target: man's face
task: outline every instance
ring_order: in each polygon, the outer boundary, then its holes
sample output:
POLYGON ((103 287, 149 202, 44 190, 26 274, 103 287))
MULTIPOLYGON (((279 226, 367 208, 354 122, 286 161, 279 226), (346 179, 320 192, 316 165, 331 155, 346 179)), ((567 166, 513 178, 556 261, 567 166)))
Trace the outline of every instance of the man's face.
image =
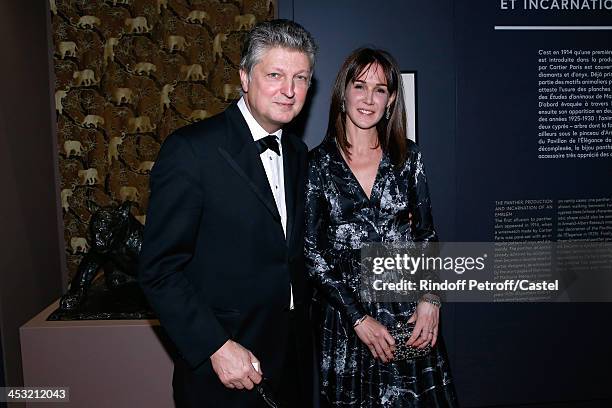
POLYGON ((266 51, 261 59, 251 70, 250 78, 245 71, 240 70, 240 76, 242 88, 247 106, 255 119, 268 133, 273 133, 292 120, 297 116, 303 107, 310 81, 310 63, 307 55, 299 51, 279 47, 275 47, 266 51))

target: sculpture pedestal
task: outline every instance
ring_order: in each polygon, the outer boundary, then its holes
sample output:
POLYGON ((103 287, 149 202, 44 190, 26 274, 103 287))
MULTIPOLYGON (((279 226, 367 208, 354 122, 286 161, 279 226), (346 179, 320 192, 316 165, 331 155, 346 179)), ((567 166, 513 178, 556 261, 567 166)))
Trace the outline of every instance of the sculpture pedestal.
MULTIPOLYGON (((159 322, 155 320, 106 320, 84 321, 46 321, 47 317, 58 307, 58 300, 20 328, 24 385, 28 387, 55 386, 69 386, 70 403, 45 403, 45 407, 63 408, 68 406, 93 408, 124 407, 173 407, 172 390, 172 379, 173 365, 171 357, 162 343, 159 322)), ((34 407, 39 403, 31 403, 26 405, 34 407)))

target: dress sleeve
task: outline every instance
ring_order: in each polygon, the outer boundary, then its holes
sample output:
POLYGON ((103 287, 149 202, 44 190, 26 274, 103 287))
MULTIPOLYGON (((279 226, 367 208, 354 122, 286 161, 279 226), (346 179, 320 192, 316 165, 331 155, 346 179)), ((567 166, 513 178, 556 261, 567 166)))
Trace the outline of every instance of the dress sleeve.
POLYGON ((412 160, 412 164, 410 174, 409 203, 411 203, 412 225, 412 235, 415 242, 434 242, 438 241, 438 237, 434 227, 429 191, 421 152, 414 144, 411 152, 412 160))
POLYGON ((359 301, 356 293, 341 280, 340 274, 335 272, 326 260, 324 255, 331 250, 330 244, 327 238, 327 231, 330 213, 328 204, 324 192, 324 185, 320 174, 321 166, 314 158, 309 159, 306 193, 305 238, 304 249, 308 274, 315 286, 325 297, 328 302, 335 308, 341 311, 351 325, 367 313, 359 301))
MULTIPOLYGON (((409 178, 409 201, 411 204, 410 212, 412 216, 411 229, 412 236, 414 241, 424 243, 422 248, 428 256, 436 256, 438 251, 437 245, 429 245, 426 243, 439 241, 434 226, 431 203, 428 186, 421 152, 415 144, 410 145, 410 159, 412 163, 410 169, 409 178)), ((436 271, 428 270, 421 270, 420 279, 435 281, 439 281, 439 276, 436 271)), ((441 298, 441 293, 437 291, 428 291, 419 293, 420 296, 426 293, 435 295, 441 298)))

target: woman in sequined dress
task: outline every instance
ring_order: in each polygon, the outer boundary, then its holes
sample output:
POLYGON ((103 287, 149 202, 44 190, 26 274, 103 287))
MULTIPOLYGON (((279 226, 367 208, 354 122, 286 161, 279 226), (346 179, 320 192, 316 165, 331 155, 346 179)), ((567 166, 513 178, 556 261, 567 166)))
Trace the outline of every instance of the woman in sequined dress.
POLYGON ((383 242, 437 241, 433 224, 429 195, 420 151, 414 143, 406 139, 406 119, 400 71, 392 57, 384 51, 365 48, 355 51, 348 57, 337 76, 333 90, 328 128, 325 140, 310 153, 306 197, 306 223, 305 252, 309 274, 317 290, 320 377, 322 405, 336 407, 456 407, 457 403, 444 344, 439 335, 439 298, 432 294, 424 294, 415 302, 379 303, 362 303, 359 297, 358 252, 365 243, 383 242), (408 344, 419 349, 431 344, 433 350, 427 356, 409 360, 394 360, 395 341, 386 328, 407 322, 416 324, 408 344))

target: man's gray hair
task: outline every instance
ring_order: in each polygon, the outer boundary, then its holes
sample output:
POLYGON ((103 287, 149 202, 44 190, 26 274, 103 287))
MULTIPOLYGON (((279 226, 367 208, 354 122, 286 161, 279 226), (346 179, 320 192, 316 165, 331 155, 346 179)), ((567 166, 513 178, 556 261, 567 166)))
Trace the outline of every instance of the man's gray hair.
POLYGON ((274 47, 280 47, 295 50, 306 54, 309 59, 311 72, 314 68, 315 58, 317 47, 311 34, 299 24, 289 20, 282 19, 260 22, 248 33, 243 46, 240 64, 240 69, 244 70, 250 77, 251 71, 256 64, 260 62, 265 52, 274 47))

